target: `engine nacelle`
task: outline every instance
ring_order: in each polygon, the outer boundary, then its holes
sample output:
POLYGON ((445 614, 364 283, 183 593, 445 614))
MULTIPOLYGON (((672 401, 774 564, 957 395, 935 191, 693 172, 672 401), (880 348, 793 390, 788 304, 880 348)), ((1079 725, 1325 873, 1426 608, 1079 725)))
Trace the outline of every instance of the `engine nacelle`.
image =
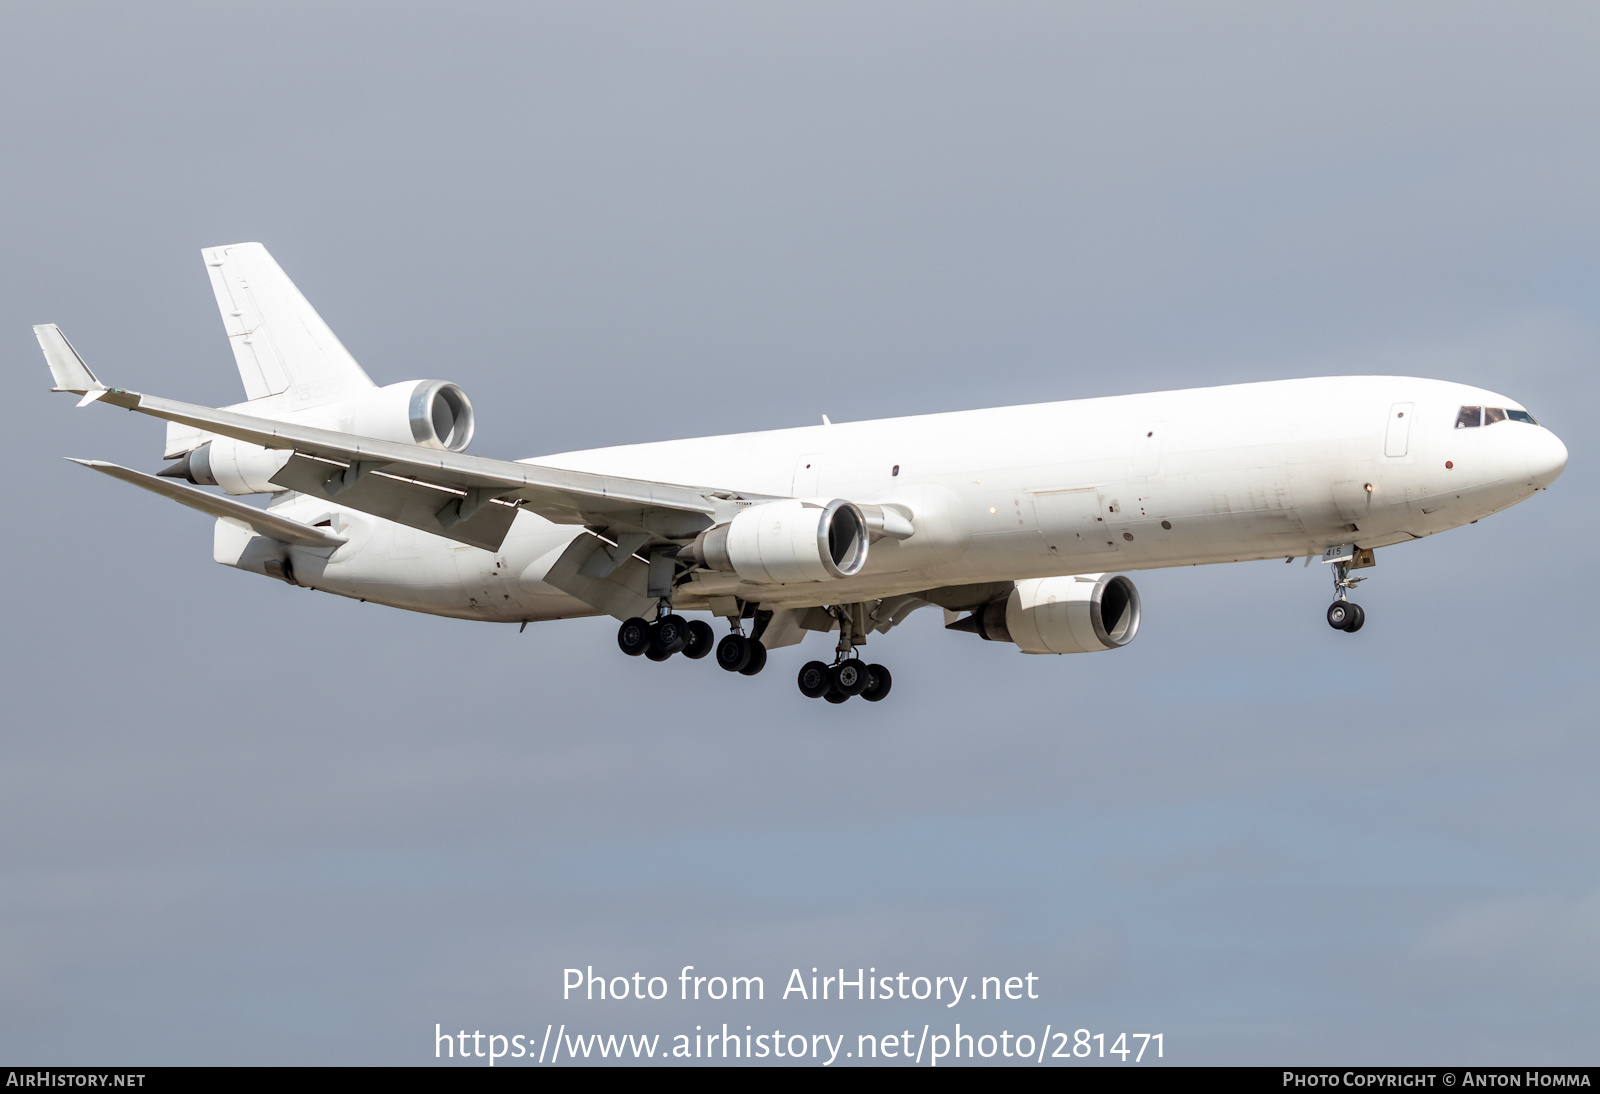
POLYGON ((707 530, 679 554, 711 570, 734 573, 743 581, 764 584, 785 584, 851 577, 860 572, 867 559, 869 540, 868 524, 860 508, 849 501, 789 499, 756 504, 738 513, 732 521, 707 530))
POLYGON ((1012 642, 1027 654, 1063 654, 1100 651, 1125 646, 1137 635, 1140 618, 1140 599, 1134 584, 1122 575, 1083 575, 1019 581, 1007 597, 989 602, 949 628, 974 632, 986 640, 1012 642))
POLYGON ((461 387, 445 381, 423 380, 397 383, 293 415, 290 420, 347 433, 452 452, 462 452, 471 441, 476 423, 470 402, 461 387))
MULTIPOLYGON (((282 416, 282 420, 360 436, 456 452, 466 449, 476 426, 470 401, 458 386, 445 381, 404 381, 372 390, 355 397, 282 416)), ((185 454, 179 461, 160 472, 163 476, 184 478, 197 485, 219 485, 229 494, 272 493, 286 489, 269 481, 291 457, 288 450, 267 449, 227 437, 218 437, 185 454)), ((231 409, 249 413, 249 403, 231 409)))
POLYGON ((287 463, 292 454, 289 450, 268 449, 226 437, 218 437, 185 455, 178 463, 163 470, 161 474, 170 477, 182 477, 195 484, 221 486, 227 494, 234 495, 281 492, 286 489, 269 481, 287 463))

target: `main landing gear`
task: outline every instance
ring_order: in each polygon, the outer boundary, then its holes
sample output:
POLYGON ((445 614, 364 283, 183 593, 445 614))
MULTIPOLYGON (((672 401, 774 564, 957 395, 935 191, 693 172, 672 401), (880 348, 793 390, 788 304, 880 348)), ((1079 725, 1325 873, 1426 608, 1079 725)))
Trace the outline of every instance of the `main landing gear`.
POLYGON ((1348 592, 1365 579, 1360 577, 1352 578, 1348 576, 1350 567, 1346 561, 1333 562, 1335 586, 1335 598, 1325 614, 1330 626, 1337 630, 1353 633, 1361 629, 1365 621, 1364 608, 1348 600, 1348 592))
POLYGON ((861 603, 832 609, 839 621, 840 636, 834 661, 831 665, 822 661, 809 661, 800 670, 797 680, 800 692, 809 698, 821 698, 832 704, 841 704, 858 695, 870 702, 877 702, 887 697, 892 687, 892 675, 886 667, 878 664, 867 664, 855 656, 855 648, 865 642, 867 606, 861 603))
POLYGON ((718 664, 727 671, 750 676, 758 674, 765 666, 767 659, 767 649, 758 639, 735 632, 727 635, 717 644, 716 653, 718 664))
MULTIPOLYGON (((754 605, 745 605, 743 614, 755 619, 751 634, 745 634, 740 616, 728 618, 733 631, 717 642, 711 626, 702 620, 689 621, 671 612, 670 604, 662 600, 654 623, 637 616, 622 622, 616 637, 622 653, 664 662, 679 653, 690 659, 702 659, 714 651, 716 663, 725 670, 751 677, 763 671, 769 654, 760 638, 773 614, 754 605)), ((828 608, 839 622, 840 636, 833 662, 810 661, 801 668, 797 682, 803 695, 839 705, 858 695, 871 703, 887 698, 892 686, 892 674, 884 665, 863 663, 854 653, 866 641, 865 632, 875 620, 864 603, 828 608)))
POLYGON ((653 661, 665 661, 679 652, 689 659, 700 660, 715 650, 717 663, 726 670, 752 676, 760 672, 766 663, 767 651, 757 638, 745 636, 737 630, 717 642, 711 626, 702 620, 689 621, 663 608, 654 624, 636 616, 624 621, 618 632, 617 641, 622 652, 630 656, 643 656, 653 661))
POLYGON ((832 665, 819 661, 808 662, 800 670, 798 681, 800 691, 809 698, 822 698, 833 704, 840 704, 857 695, 870 702, 877 702, 887 697, 892 686, 892 675, 884 665, 867 664, 852 656, 838 661, 832 665))
POLYGON ((642 655, 653 661, 663 661, 680 652, 690 659, 701 659, 711 652, 714 642, 714 635, 710 626, 701 620, 688 621, 675 614, 665 614, 653 624, 639 617, 627 619, 619 629, 617 639, 621 651, 630 656, 642 655))

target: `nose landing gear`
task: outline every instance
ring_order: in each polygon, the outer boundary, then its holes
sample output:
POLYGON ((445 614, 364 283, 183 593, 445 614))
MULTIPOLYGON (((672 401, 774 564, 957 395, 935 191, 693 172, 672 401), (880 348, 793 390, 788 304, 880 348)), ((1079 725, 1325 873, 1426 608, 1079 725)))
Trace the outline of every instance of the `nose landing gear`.
MULTIPOLYGON (((1333 562, 1335 590, 1335 599, 1326 612, 1327 621, 1332 628, 1349 633, 1359 631, 1365 623, 1365 613, 1363 607, 1348 600, 1348 593, 1365 578, 1348 576, 1351 568, 1351 559, 1340 559, 1333 562)), ((1372 565, 1370 550, 1366 555, 1366 565, 1372 565)))

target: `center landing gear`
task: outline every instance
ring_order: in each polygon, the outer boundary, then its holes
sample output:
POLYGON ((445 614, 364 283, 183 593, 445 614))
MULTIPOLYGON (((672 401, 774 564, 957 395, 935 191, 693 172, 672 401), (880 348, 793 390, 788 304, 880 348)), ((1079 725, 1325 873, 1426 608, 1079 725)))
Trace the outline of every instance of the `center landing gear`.
POLYGON ((1348 593, 1365 578, 1349 578, 1350 565, 1344 561, 1334 562, 1335 599, 1327 610, 1326 617, 1330 626, 1337 630, 1353 633, 1360 630, 1365 621, 1365 612, 1361 606, 1348 600, 1348 593))
POLYGON ((758 639, 745 636, 736 632, 727 635, 717 644, 716 651, 717 662, 724 670, 750 676, 758 674, 765 666, 767 659, 767 649, 758 639))

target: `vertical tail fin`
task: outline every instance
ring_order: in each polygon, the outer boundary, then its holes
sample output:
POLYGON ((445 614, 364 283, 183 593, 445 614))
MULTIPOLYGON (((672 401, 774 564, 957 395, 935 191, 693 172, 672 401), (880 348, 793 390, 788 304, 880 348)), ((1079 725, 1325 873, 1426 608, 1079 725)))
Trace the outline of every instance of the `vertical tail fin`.
POLYGON ((252 401, 282 395, 287 409, 303 409, 357 394, 375 385, 261 244, 243 243, 206 249, 202 252, 247 396, 252 401))
MULTIPOLYGON (((250 242, 203 249, 202 253, 249 404, 247 412, 267 418, 320 406, 367 391, 376 386, 262 245, 250 242)), ((166 458, 174 458, 209 440, 211 435, 190 426, 168 423, 166 458)))

